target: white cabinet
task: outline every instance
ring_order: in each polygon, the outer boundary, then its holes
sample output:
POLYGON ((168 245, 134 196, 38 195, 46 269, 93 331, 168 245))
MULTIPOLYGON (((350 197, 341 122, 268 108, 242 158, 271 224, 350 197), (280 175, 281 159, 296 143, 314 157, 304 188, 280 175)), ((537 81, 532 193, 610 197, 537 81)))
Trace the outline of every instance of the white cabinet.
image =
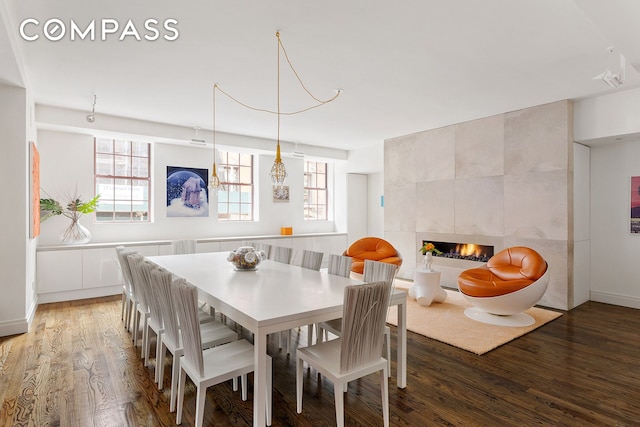
POLYGON ((115 248, 103 248, 99 249, 85 249, 81 251, 82 253, 82 289, 101 287, 115 285, 122 285, 123 281, 120 267, 115 248))
POLYGON ((38 293, 44 293, 65 291, 78 289, 82 289, 83 276, 82 272, 83 264, 82 260, 83 254, 83 250, 63 250, 59 251, 55 251, 37 252, 37 259, 36 276, 38 293))
MULTIPOLYGON (((75 246, 60 246, 37 249, 36 273, 37 286, 40 302, 52 302, 119 294, 121 290, 123 279, 114 244, 98 244, 81 247, 75 246)), ((293 248, 295 254, 301 254, 304 249, 314 250, 319 252, 341 254, 347 247, 347 234, 321 234, 323 235, 277 236, 250 239, 274 245, 293 248)), ((219 239, 208 239, 197 244, 197 252, 227 252, 242 246, 247 238, 219 239)), ((171 253, 171 246, 165 240, 146 244, 124 245, 144 256, 157 256, 171 253)), ((324 255, 323 266, 328 262, 328 256, 324 255)))
MULTIPOLYGON (((36 277, 39 300, 44 303, 116 294, 120 293, 123 280, 114 245, 96 248, 81 248, 75 247, 37 251, 36 266, 36 277)), ((154 256, 159 254, 159 245, 141 245, 128 247, 145 256, 154 256)))

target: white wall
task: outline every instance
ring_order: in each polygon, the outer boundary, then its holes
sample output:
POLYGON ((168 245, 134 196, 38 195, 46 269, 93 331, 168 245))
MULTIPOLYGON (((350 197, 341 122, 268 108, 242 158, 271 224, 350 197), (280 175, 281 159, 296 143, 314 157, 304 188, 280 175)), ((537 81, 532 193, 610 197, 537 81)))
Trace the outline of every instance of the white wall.
MULTIPOLYGON (((565 100, 385 140, 384 170, 385 212, 385 238, 403 254, 403 263, 398 274, 402 277, 411 278, 419 260, 418 248, 423 240, 486 244, 494 246, 494 250, 520 245, 534 248, 550 265, 550 283, 539 304, 564 310, 569 309, 573 275, 572 208, 571 204, 573 151, 571 102, 565 100)), ((443 285, 455 286, 455 279, 443 285)), ((436 259, 437 268, 445 268, 436 259)))
POLYGON ((368 212, 368 176, 365 174, 357 174, 351 173, 347 175, 347 216, 348 220, 347 224, 348 242, 350 243, 360 239, 368 235, 368 226, 367 222, 368 212))
MULTIPOLYGON (((193 218, 168 218, 165 211, 166 197, 166 166, 178 166, 211 169, 212 149, 154 142, 152 152, 152 177, 154 181, 152 193, 153 219, 151 223, 112 224, 94 223, 92 215, 87 216, 80 221, 92 232, 92 242, 107 242, 230 236, 279 234, 281 226, 292 226, 295 234, 319 232, 333 232, 336 228, 333 221, 303 221, 303 158, 284 158, 289 176, 286 183, 290 186, 290 202, 273 202, 269 172, 274 159, 273 154, 255 155, 259 186, 257 195, 259 222, 218 222, 215 216, 215 204, 212 200, 209 217, 193 218)), ((76 191, 86 199, 93 195, 93 139, 90 135, 60 131, 40 130, 38 136, 42 164, 41 173, 42 190, 57 199, 76 191)), ((41 246, 59 244, 58 237, 69 221, 62 216, 49 219, 42 224, 41 246)), ((344 210, 344 200, 334 200, 336 210, 344 210)), ((338 182, 344 178, 337 176, 338 182)))
POLYGON ((574 140, 580 142, 620 135, 626 135, 640 132, 640 89, 613 92, 609 94, 577 101, 574 106, 574 140))
POLYGON ((35 309, 34 282, 34 270, 35 249, 33 241, 29 239, 30 193, 29 141, 33 136, 28 118, 31 106, 26 89, 12 86, 0 85, 0 148, 2 152, 0 159, 0 179, 3 184, 3 202, 0 206, 0 233, 1 237, 0 242, 0 269, 2 276, 0 283, 0 336, 26 332, 28 328, 30 319, 35 309))
POLYGON ((571 308, 576 307, 590 299, 590 270, 591 266, 590 253, 591 249, 590 238, 590 148, 574 142, 574 179, 573 206, 574 220, 573 225, 574 247, 574 266, 573 270, 574 278, 573 294, 571 308))
POLYGON ((384 237, 384 208, 381 204, 381 198, 384 194, 384 172, 372 173, 368 175, 368 227, 368 235, 373 236, 384 237))
POLYGON ((364 234, 370 236, 384 237, 384 208, 381 204, 381 198, 384 194, 384 142, 362 149, 353 150, 349 152, 348 161, 348 173, 367 175, 367 189, 368 197, 366 214, 367 216, 367 229, 364 234))
POLYGON ((630 176, 640 176, 640 139, 632 141, 592 147, 591 152, 591 207, 590 211, 591 263, 591 300, 636 308, 640 308, 640 277, 638 273, 638 255, 640 251, 640 235, 629 233, 630 199, 630 176))

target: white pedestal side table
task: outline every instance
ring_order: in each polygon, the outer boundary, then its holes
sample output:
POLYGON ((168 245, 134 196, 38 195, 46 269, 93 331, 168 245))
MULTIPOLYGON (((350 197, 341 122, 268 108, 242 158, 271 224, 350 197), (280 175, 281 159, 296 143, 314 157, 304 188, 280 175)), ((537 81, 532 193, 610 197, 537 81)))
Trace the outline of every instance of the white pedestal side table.
POLYGON ((440 279, 441 273, 438 271, 422 269, 417 269, 415 272, 414 285, 409 290, 409 296, 417 301, 421 306, 430 306, 434 302, 444 302, 447 297, 446 291, 440 287, 440 279))

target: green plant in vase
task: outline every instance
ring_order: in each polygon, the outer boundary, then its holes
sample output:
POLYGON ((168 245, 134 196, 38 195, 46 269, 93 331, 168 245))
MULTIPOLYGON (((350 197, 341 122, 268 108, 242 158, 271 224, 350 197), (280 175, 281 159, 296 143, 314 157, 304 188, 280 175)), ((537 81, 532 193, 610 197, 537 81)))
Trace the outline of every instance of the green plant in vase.
POLYGON ((62 215, 70 219, 71 223, 60 236, 61 241, 66 244, 80 244, 87 243, 91 237, 90 231, 80 224, 79 221, 82 215, 95 212, 97 209, 100 196, 99 194, 94 197, 87 202, 83 202, 82 198, 75 193, 64 206, 56 200, 51 198, 40 199, 41 222, 53 216, 62 215))

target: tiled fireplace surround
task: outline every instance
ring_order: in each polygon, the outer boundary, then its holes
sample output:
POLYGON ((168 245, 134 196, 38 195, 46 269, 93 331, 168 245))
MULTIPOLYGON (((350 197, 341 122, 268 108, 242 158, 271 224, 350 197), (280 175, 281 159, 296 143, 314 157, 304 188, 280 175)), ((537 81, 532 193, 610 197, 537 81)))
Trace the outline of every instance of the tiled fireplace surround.
MULTIPOLYGON (((386 140, 384 146, 385 238, 398 248, 404 258, 399 276, 411 279, 422 258, 418 250, 423 240, 481 244, 494 246, 496 252, 506 247, 520 245, 533 247, 548 261, 552 272, 549 288, 539 304, 560 309, 569 309, 573 288, 573 109, 570 100, 552 103, 386 140)), ((435 257, 433 263, 435 269, 442 271, 442 285, 455 288, 460 271, 482 264, 476 262, 435 257)))

